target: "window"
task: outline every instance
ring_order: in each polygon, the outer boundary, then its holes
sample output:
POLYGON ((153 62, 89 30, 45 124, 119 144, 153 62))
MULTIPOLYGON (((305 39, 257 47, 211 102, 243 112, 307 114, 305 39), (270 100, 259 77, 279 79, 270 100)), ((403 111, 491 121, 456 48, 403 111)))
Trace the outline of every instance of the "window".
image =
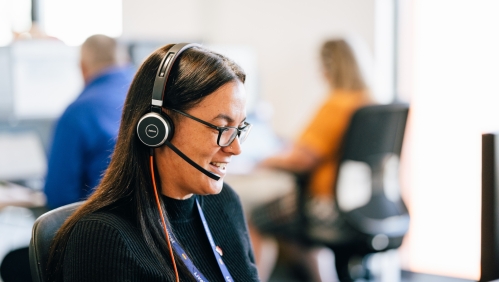
POLYGON ((404 243, 404 259, 403 268, 408 270, 478 280, 480 276, 480 210, 481 188, 481 133, 499 129, 499 86, 497 82, 499 75, 499 35, 497 31, 499 2, 494 0, 465 0, 461 1, 447 0, 419 1, 401 1, 400 50, 401 71, 399 92, 411 102, 411 110, 405 147, 405 172, 402 185, 407 188, 406 199, 411 212, 411 227, 409 235, 404 243))
MULTIPOLYGON (((47 35, 58 38, 67 44, 74 46, 79 45, 89 36, 93 34, 99 33, 114 37, 119 37, 122 33, 122 0, 81 0, 77 1, 53 0, 44 0, 36 2, 39 5, 38 10, 38 25, 47 35)), ((14 33, 21 33, 29 31, 31 27, 31 0, 0 0, 0 46, 4 46, 10 44, 14 38, 14 33)))
POLYGON ((29 30, 31 23, 31 0, 0 0, 0 46, 4 46, 9 44, 13 39, 14 36, 13 33, 20 33, 29 30))
POLYGON ((42 10, 41 19, 44 29, 48 35, 58 38, 69 45, 80 45, 89 36, 98 33, 114 37, 120 36, 122 32, 122 0, 84 0, 78 1, 56 0, 44 0, 42 10))

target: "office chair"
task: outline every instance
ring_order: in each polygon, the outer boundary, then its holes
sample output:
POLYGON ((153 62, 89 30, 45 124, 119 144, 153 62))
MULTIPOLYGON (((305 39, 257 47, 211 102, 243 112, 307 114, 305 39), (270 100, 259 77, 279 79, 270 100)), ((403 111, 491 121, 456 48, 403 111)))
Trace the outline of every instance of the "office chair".
POLYGON ((64 222, 83 202, 78 202, 66 205, 50 211, 40 216, 35 222, 33 226, 31 239, 29 247, 29 256, 30 266, 33 282, 45 282, 48 257, 50 245, 57 231, 64 222))
POLYGON ((391 104, 387 105, 374 105, 363 107, 356 111, 352 118, 344 139, 342 155, 338 171, 337 181, 334 185, 334 206, 328 220, 317 221, 310 215, 309 208, 305 207, 307 177, 301 176, 297 177, 298 195, 298 209, 300 217, 302 233, 300 240, 309 244, 327 246, 335 252, 335 260, 338 277, 342 281, 352 281, 352 276, 349 267, 352 258, 359 257, 362 262, 363 270, 358 278, 371 279, 366 261, 370 254, 398 248, 409 227, 409 213, 400 194, 400 188, 398 180, 399 161, 409 106, 404 104, 391 104))

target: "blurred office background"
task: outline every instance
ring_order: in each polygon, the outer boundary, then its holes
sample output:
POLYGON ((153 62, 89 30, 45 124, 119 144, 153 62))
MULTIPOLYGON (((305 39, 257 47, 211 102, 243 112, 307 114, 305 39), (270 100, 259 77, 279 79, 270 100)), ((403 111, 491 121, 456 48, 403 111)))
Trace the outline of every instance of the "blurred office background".
MULTIPOLYGON (((261 126, 250 138, 254 142, 234 172, 244 174, 245 168, 298 134, 326 94, 326 87, 321 79, 318 50, 322 42, 330 37, 347 36, 355 41, 375 97, 381 104, 396 101, 410 102, 411 110, 404 146, 401 176, 403 195, 411 214, 410 231, 398 253, 403 271, 474 280, 480 279, 481 133, 499 130, 499 31, 499 0, 321 0, 299 1, 269 0, 236 1, 222 0, 192 0, 182 1, 160 0, 0 0, 0 178, 2 182, 0 202, 8 202, 6 190, 14 183, 36 190, 42 187, 46 158, 53 122, 76 96, 82 86, 78 65, 79 45, 90 35, 100 33, 119 38, 135 65, 161 44, 177 42, 199 42, 233 58, 246 69, 248 76, 247 90, 251 95, 248 112, 261 126), (43 40, 36 34, 45 34, 43 40)), ((29 241, 30 217, 17 207, 2 205, 0 212, 0 259, 9 250, 29 241)), ((40 195, 35 195, 32 201, 40 201, 40 195)))

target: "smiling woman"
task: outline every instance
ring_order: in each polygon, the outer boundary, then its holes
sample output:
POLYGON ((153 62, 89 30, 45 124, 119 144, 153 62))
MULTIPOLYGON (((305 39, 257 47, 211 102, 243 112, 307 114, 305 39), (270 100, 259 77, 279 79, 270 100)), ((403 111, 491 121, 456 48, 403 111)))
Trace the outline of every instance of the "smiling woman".
POLYGON ((96 191, 65 223, 59 231, 53 243, 49 260, 49 281, 233 281, 232 276, 242 281, 259 281, 239 197, 223 180, 232 157, 241 153, 241 145, 252 126, 246 122, 246 95, 244 86, 245 74, 240 67, 227 58, 194 44, 165 45, 149 56, 138 70, 126 99, 117 144, 109 167, 96 191))
MULTIPOLYGON (((239 81, 227 83, 208 96, 199 104, 188 110, 188 116, 183 115, 177 110, 166 110, 177 121, 176 132, 172 140, 172 144, 178 144, 177 148, 192 158, 195 163, 201 165, 204 169, 223 177, 226 173, 226 168, 233 155, 239 155, 241 151, 240 143, 243 139, 235 138, 220 145, 219 141, 224 132, 231 132, 223 129, 237 128, 245 123, 245 92, 243 84, 239 81), (199 123, 204 120, 208 120, 218 125, 214 130, 207 122, 199 123), (195 116, 200 118, 193 119, 189 118, 195 116)), ((196 171, 196 169, 179 156, 168 147, 164 146, 156 149, 157 155, 156 161, 160 175, 168 175, 161 178, 163 193, 172 198, 181 199, 188 198, 195 194, 214 194, 220 192, 224 183, 220 180, 216 181, 196 171), (171 170, 172 166, 178 169, 171 170)))

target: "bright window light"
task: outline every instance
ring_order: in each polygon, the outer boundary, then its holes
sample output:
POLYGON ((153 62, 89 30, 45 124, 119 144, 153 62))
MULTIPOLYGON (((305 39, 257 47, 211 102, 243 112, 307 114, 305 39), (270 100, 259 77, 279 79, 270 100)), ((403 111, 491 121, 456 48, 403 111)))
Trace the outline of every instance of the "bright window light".
POLYGON ((499 36, 497 30, 499 23, 499 1, 491 0, 444 0, 422 1, 413 0, 409 14, 412 18, 411 54, 411 112, 407 142, 408 174, 404 186, 408 186, 408 204, 411 214, 411 225, 409 235, 404 243, 406 262, 403 267, 412 271, 464 278, 477 281, 480 277, 481 134, 488 131, 499 131, 499 86, 497 82, 499 75, 499 36))
POLYGON ((376 20, 375 21, 375 49, 374 47, 375 68, 373 86, 374 95, 378 102, 384 103, 388 103, 392 101, 394 97, 394 62, 393 58, 394 54, 394 0, 377 0, 375 7, 376 20))
POLYGON ((31 26, 31 0, 13 0, 9 1, 10 11, 9 17, 10 16, 12 31, 19 33, 29 30, 31 26))
POLYGON ((11 29, 10 20, 8 19, 8 15, 7 2, 4 0, 0 0, 0 46, 4 46, 10 43, 12 39, 12 33, 11 29))
POLYGON ((59 39, 69 45, 80 45, 88 37, 94 34, 104 34, 113 37, 119 37, 122 33, 122 0, 88 0, 78 1, 56 0, 45 0, 43 11, 43 26, 46 33, 59 39))
POLYGON ((24 32, 29 30, 31 26, 31 0, 0 0, 0 46, 5 46, 11 43, 14 37, 13 32, 18 33, 24 32))

